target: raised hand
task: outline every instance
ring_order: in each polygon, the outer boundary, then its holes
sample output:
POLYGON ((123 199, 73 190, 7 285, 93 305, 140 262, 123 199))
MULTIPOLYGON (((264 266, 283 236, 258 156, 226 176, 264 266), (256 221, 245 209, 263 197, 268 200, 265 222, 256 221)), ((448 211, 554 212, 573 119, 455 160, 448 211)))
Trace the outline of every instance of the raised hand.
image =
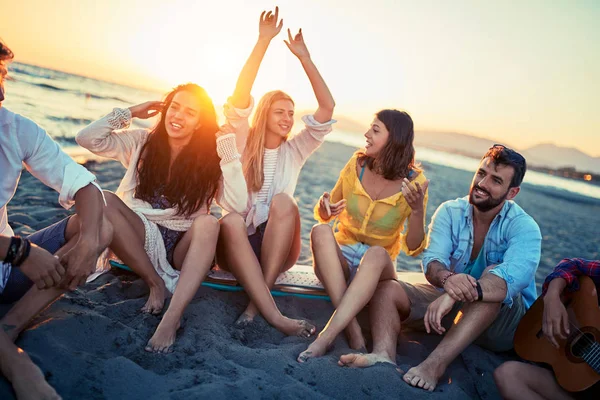
POLYGON ((301 28, 298 32, 293 38, 289 29, 288 30, 288 41, 284 40, 285 43, 289 49, 296 57, 301 58, 309 58, 310 54, 308 50, 304 41, 301 28))
POLYGON ((164 103, 159 101, 150 101, 148 102, 142 103, 128 108, 130 109, 132 116, 132 118, 147 119, 152 117, 163 111, 164 103))
POLYGON ((278 7, 276 7, 274 15, 270 10, 267 14, 264 10, 261 14, 259 22, 259 38, 271 40, 281 31, 283 24, 283 18, 278 22, 278 7))
POLYGON ((432 330, 441 335, 447 330, 441 325, 442 318, 450 312, 456 301, 446 293, 445 293, 429 305, 424 317, 424 323, 427 333, 431 333, 432 330))
POLYGON ((419 211, 423 210, 424 204, 424 200, 425 194, 428 188, 429 180, 425 181, 421 187, 416 181, 414 187, 408 179, 404 178, 402 185, 402 193, 405 199, 410 207, 413 211, 419 211))
POLYGON ((319 212, 322 217, 327 217, 322 219, 327 219, 333 216, 337 216, 345 209, 346 205, 346 200, 344 199, 332 204, 330 202, 330 195, 328 192, 324 192, 324 194, 320 197, 319 202, 319 212))
POLYGON ((558 349, 559 347, 557 337, 565 341, 570 332, 569 329, 569 319, 568 314, 564 305, 558 296, 552 296, 549 291, 544 298, 544 306, 542 328, 545 337, 558 349))
POLYGON ((469 302, 473 302, 478 299, 478 295, 476 287, 476 280, 473 276, 462 273, 450 276, 446 281, 443 287, 447 294, 452 297, 456 301, 469 302))
POLYGON ((38 289, 45 289, 53 287, 60 283, 66 271, 59 261, 58 257, 54 256, 43 248, 39 247, 32 243, 30 253, 26 260, 21 264, 20 268, 21 272, 34 282, 38 289))

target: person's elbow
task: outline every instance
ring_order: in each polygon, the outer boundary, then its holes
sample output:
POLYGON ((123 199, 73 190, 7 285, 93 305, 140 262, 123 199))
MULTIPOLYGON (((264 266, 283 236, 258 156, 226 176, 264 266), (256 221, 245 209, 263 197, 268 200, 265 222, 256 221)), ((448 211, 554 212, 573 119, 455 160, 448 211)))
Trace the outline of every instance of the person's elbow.
POLYGON ((87 149, 88 149, 93 146, 93 141, 91 135, 90 136, 91 130, 88 126, 80 131, 79 131, 75 137, 75 140, 77 144, 87 149))

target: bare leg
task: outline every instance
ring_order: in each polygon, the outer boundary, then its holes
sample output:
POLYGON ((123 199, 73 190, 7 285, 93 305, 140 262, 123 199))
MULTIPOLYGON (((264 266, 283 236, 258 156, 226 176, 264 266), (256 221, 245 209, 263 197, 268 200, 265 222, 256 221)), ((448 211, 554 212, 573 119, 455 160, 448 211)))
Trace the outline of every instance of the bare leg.
MULTIPOLYGON (((269 218, 276 223, 268 223, 266 229, 261 250, 261 258, 260 263, 262 268, 265 281, 269 289, 273 287, 279 274, 291 268, 296 262, 299 256, 301 249, 301 234, 300 230, 301 226, 299 213, 297 204, 291 196, 282 193, 274 196, 270 207, 269 218)), ((245 323, 252 321, 259 311, 252 301, 251 301, 241 317, 245 323)))
MULTIPOLYGON (((28 290, 22 298, 18 300, 15 304, 2 319, 0 323, 6 333, 13 341, 17 339, 18 335, 23 331, 32 319, 59 298, 66 290, 59 287, 41 290, 34 286, 28 290)), ((70 250, 77 244, 79 231, 79 222, 76 215, 70 218, 66 228, 65 237, 68 242, 55 253, 59 258, 70 250)), ((110 241, 112 234, 111 224, 105 219, 102 224, 101 231, 101 241, 107 245, 110 241)))
POLYGON ((477 302, 465 304, 462 310, 463 316, 457 324, 451 328, 440 343, 430 355, 419 365, 410 369, 403 377, 404 381, 413 386, 425 389, 431 391, 435 389, 438 381, 444 373, 449 364, 490 326, 497 316, 501 307, 501 303, 493 303, 477 302))
POLYGON ((318 337, 298 358, 298 362, 304 362, 309 358, 322 356, 326 351, 327 347, 334 341, 336 337, 356 316, 366 305, 370 301, 374 294, 380 281, 391 280, 396 279, 396 271, 387 251, 383 247, 375 246, 368 249, 361 261, 357 274, 346 291, 339 305, 326 326, 320 333, 318 337))
POLYGON ((373 339, 373 352, 365 355, 359 354, 349 354, 341 356, 338 364, 342 366, 357 367, 363 368, 371 366, 379 362, 391 363, 395 365, 397 340, 401 330, 401 320, 409 315, 410 311, 410 301, 406 293, 400 284, 394 280, 380 282, 370 302, 370 317, 373 339))
MULTIPOLYGON (((346 261, 341 251, 333 234, 332 228, 327 224, 319 224, 314 226, 311 232, 311 248, 313 255, 313 261, 315 273, 324 286, 329 296, 334 307, 338 308, 343 296, 347 289, 347 282, 350 272, 346 261)), ((360 326, 354 317, 345 329, 350 348, 358 350, 366 347, 364 338, 360 326)))
POLYGON ((0 328, 0 369, 2 373, 11 383, 16 394, 17 400, 61 399, 60 397, 52 387, 47 383, 41 370, 36 366, 25 352, 16 346, 5 332, 0 328))
POLYGON ((219 242, 217 247, 219 266, 232 272, 245 289, 249 296, 265 319, 276 328, 286 334, 307 337, 315 332, 315 326, 303 320, 294 320, 283 316, 277 307, 267 285, 266 285, 260 265, 252 249, 248 240, 245 222, 239 214, 232 213, 227 215, 220 220, 220 233, 219 242))
POLYGON ((163 309, 166 293, 166 288, 163 281, 155 270, 145 250, 145 228, 142 220, 119 198, 112 192, 104 191, 108 206, 105 208, 105 215, 109 220, 113 227, 113 237, 110 247, 114 253, 138 275, 142 278, 145 283, 149 286, 150 292, 148 300, 144 307, 141 310, 148 313, 159 314, 163 309))
POLYGON ((193 298, 210 268, 214 258, 217 241, 219 234, 219 221, 211 215, 197 217, 190 228, 184 235, 176 246, 174 256, 174 267, 182 271, 175 291, 168 308, 154 334, 146 346, 146 351, 167 353, 173 351, 173 346, 183 313, 193 298))
POLYGON ((502 364, 494 371, 494 379, 502 397, 507 400, 529 399, 536 400, 565 400, 574 399, 571 395, 559 386, 551 371, 544 368, 533 365, 515 361, 510 361, 502 364))

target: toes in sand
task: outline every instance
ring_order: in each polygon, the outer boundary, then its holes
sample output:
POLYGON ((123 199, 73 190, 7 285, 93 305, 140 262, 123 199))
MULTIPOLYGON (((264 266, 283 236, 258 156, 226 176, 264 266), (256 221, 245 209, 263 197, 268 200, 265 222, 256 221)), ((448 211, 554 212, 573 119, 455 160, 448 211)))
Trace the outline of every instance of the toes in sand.
POLYGON ((342 355, 337 365, 355 368, 365 368, 370 367, 378 363, 390 363, 394 365, 396 364, 387 357, 382 355, 372 353, 366 354, 354 353, 342 355))

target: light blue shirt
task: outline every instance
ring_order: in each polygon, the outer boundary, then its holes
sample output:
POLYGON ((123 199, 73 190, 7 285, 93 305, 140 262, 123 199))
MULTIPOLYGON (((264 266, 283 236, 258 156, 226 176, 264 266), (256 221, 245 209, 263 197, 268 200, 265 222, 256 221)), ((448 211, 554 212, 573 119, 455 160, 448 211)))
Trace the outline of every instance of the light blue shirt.
MULTIPOLYGON (((505 280, 507 287, 507 293, 503 303, 512 306, 514 297, 520 294, 527 309, 537 298, 535 275, 541 256, 541 232, 535 220, 513 201, 506 201, 503 207, 491 224, 482 248, 487 266, 498 265, 489 272, 505 280)), ((462 273, 469 263, 474 241, 473 234, 473 206, 469 203, 468 196, 442 203, 436 211, 429 226, 428 241, 422 261, 423 272, 426 273, 428 265, 436 260, 455 273, 462 273)))

